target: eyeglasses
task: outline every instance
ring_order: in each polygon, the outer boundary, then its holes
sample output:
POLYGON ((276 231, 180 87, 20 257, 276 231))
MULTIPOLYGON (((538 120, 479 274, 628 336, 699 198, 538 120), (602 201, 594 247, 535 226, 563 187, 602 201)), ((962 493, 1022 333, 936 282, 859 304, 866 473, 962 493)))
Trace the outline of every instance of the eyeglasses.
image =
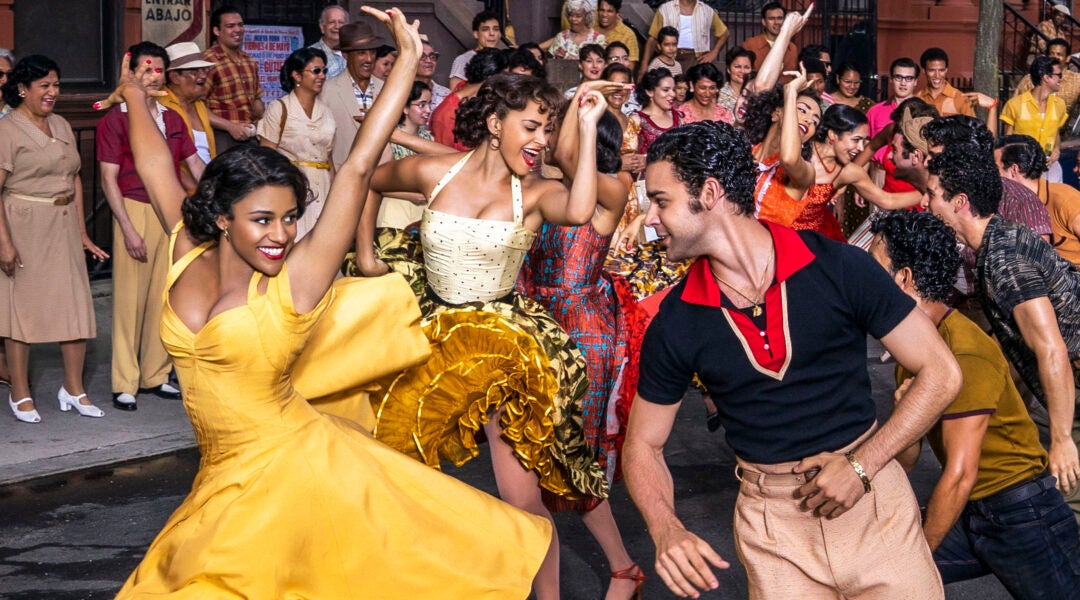
POLYGON ((0 77, 5 78, 9 77, 12 75, 13 71, 0 71, 0 77))
POLYGON ((305 69, 304 72, 309 72, 316 76, 321 75, 325 73, 328 74, 328 68, 317 67, 310 69, 305 69))
POLYGON ((209 71, 209 67, 196 67, 198 68, 182 69, 177 69, 176 72, 186 76, 196 77, 200 75, 206 75, 209 71))
POLYGON ((892 75, 892 81, 899 83, 912 83, 916 81, 917 77, 913 75, 903 75, 896 74, 892 75))
POLYGON ((438 61, 440 57, 440 52, 434 52, 429 53, 421 54, 420 59, 423 60, 438 61))

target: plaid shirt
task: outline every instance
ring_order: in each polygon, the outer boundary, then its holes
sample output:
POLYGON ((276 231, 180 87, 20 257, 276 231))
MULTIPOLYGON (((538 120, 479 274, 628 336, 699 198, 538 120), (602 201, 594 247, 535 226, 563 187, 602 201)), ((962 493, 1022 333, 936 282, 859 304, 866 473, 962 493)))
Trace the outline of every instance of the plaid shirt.
POLYGON ((209 72, 207 82, 209 90, 206 98, 207 106, 211 112, 233 123, 250 124, 254 122, 253 109, 255 101, 261 100, 263 94, 258 73, 259 67, 255 59, 245 52, 239 49, 240 61, 233 61, 218 43, 204 51, 204 58, 216 64, 209 72))
POLYGON ((1054 309, 1058 328, 1066 345, 1070 360, 1080 359, 1080 281, 1080 271, 1057 254, 1049 244, 1026 227, 994 215, 986 227, 977 260, 976 289, 986 314, 1005 354, 1017 369, 1026 384, 1039 399, 1046 401, 1040 381, 1036 356, 1026 343, 1013 316, 1014 308, 1027 301, 1046 296, 1054 309))

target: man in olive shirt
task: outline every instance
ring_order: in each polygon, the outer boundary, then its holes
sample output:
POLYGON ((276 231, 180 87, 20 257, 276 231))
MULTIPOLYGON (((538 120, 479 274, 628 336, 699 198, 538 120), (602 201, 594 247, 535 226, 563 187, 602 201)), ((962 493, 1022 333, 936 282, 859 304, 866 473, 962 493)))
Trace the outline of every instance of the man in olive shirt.
MULTIPOLYGON (((927 212, 895 211, 873 221, 871 255, 892 275, 895 282, 937 326, 939 332, 956 357, 964 376, 964 387, 926 437, 944 469, 927 506, 923 529, 945 584, 995 574, 1015 598, 1076 598, 1080 592, 1073 566, 1080 558, 1080 530, 1046 469, 1049 459, 1039 440, 1038 433, 1011 378, 1009 366, 998 345, 973 322, 947 304, 961 259, 952 230, 927 212)), ((921 444, 915 444, 896 457, 910 471, 919 457, 921 444)), ((897 367, 897 403, 901 403, 912 374, 897 367)))

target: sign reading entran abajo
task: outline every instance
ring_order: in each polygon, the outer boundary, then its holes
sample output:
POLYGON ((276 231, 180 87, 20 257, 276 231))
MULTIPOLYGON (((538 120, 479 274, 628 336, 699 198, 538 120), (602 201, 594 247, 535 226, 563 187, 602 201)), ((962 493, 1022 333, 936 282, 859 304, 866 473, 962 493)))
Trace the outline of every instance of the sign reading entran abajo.
POLYGON ((178 42, 193 41, 201 47, 205 47, 206 12, 207 0, 142 0, 142 39, 165 47, 178 42))

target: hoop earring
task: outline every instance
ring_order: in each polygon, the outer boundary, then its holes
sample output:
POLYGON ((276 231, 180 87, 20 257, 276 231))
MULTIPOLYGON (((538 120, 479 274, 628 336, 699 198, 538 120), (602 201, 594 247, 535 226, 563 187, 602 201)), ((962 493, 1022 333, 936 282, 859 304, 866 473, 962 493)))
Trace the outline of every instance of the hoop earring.
POLYGON ((498 150, 501 146, 501 139, 497 136, 493 136, 489 140, 488 145, 490 150, 498 150))
POLYGON ((228 229, 223 228, 221 231, 222 231, 222 235, 225 239, 225 240, 230 242, 231 244, 231 238, 228 229))

